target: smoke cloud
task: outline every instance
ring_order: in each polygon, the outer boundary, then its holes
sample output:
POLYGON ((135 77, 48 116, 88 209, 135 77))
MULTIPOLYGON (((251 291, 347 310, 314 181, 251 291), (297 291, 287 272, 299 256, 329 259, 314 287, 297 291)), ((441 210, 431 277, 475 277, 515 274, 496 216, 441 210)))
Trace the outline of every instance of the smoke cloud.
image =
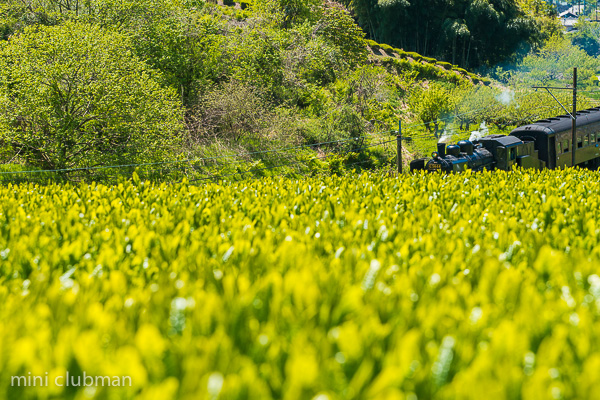
POLYGON ((449 143, 452 141, 452 137, 455 135, 451 133, 447 133, 447 132, 448 131, 444 130, 441 136, 438 141, 438 143, 449 143))
POLYGON ((489 130, 486 125, 485 121, 483 121, 480 125, 480 130, 478 131, 472 131, 470 136, 468 141, 472 141, 477 140, 489 134, 489 130))
POLYGON ((505 90, 505 91, 496 96, 496 99, 504 105, 507 106, 513 101, 514 101, 515 96, 515 92, 512 90, 505 90))

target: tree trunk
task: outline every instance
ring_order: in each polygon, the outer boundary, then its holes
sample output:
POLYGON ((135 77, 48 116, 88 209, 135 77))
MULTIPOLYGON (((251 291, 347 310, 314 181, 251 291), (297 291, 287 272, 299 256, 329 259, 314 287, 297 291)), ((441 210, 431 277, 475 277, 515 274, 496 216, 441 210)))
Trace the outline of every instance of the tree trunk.
POLYGON ((419 31, 420 27, 419 24, 419 20, 417 20, 417 28, 415 34, 415 52, 419 53, 419 31))
POLYGON ((466 43, 466 39, 463 40, 462 53, 462 61, 461 65, 465 66, 466 68, 466 58, 465 60, 466 52, 466 47, 467 47, 466 43))
POLYGON ((452 64, 455 65, 456 65, 456 60, 455 62, 456 54, 457 37, 455 34, 453 38, 452 49, 452 64))
POLYGON ((472 41, 472 37, 470 36, 469 38, 469 42, 466 59, 464 69, 465 67, 465 69, 469 67, 470 50, 471 48, 472 41))
POLYGON ((426 56, 427 56, 427 43, 429 36, 429 21, 427 21, 427 23, 425 25, 425 39, 423 45, 423 55, 426 56))
POLYGON ((378 42, 378 39, 375 33, 375 31, 373 21, 371 14, 369 5, 366 5, 366 7, 368 22, 371 33, 371 36, 374 41, 378 42))

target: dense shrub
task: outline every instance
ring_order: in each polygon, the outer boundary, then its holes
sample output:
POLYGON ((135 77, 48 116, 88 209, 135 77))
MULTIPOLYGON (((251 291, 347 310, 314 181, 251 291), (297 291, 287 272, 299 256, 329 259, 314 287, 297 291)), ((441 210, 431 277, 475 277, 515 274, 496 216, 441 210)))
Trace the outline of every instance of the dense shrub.
POLYGON ((182 108, 173 90, 162 87, 160 74, 150 69, 133 54, 127 37, 92 25, 76 23, 67 23, 57 27, 32 27, 0 46, 0 134, 3 141, 10 144, 18 155, 32 165, 52 169, 80 167, 103 164, 149 162, 175 156, 183 139, 182 108))
POLYGON ((390 46, 386 44, 381 44, 378 46, 389 54, 392 55, 390 54, 396 50, 390 46))
POLYGON ((365 41, 368 46, 374 49, 380 47, 380 44, 370 39, 366 39, 365 41))
POLYGON ((420 62, 423 58, 424 57, 419 54, 414 52, 407 52, 408 56, 415 60, 415 61, 420 62))

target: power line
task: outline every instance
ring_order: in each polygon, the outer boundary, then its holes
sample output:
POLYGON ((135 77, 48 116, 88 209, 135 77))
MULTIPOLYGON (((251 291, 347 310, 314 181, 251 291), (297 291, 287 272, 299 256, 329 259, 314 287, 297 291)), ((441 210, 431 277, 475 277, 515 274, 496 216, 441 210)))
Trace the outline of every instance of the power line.
MULTIPOLYGON (((472 110, 459 114, 455 114, 451 116, 434 120, 427 122, 419 123, 408 125, 402 128, 409 128, 418 126, 422 126, 430 124, 434 124, 437 122, 442 122, 453 119, 457 117, 474 113, 478 111, 485 110, 494 106, 492 105, 487 106, 472 110)), ((525 98, 534 94, 534 91, 529 93, 525 93, 519 96, 520 97, 516 97, 511 101, 521 100, 519 99, 525 98)))
MULTIPOLYGON (((445 134, 451 133, 451 136, 462 133, 466 134, 471 133, 474 131, 467 130, 463 131, 458 128, 445 128, 441 131, 441 135, 437 137, 431 134, 409 135, 403 136, 403 138, 418 139, 423 139, 431 138, 429 139, 439 138, 445 134)), ((534 110, 537 113, 533 113, 525 117, 515 121, 511 121, 511 125, 517 123, 524 121, 531 118, 532 119, 541 117, 540 110, 559 108, 558 106, 551 105, 549 106, 541 106, 534 110)), ((566 104, 569 106, 573 104, 566 104)))
MULTIPOLYGON (((193 158, 160 162, 101 166, 73 168, 52 169, 44 170, 12 171, 0 171, 0 175, 33 174, 48 173, 71 172, 89 171, 94 170, 111 169, 130 168, 151 166, 176 164, 181 163, 191 163, 214 160, 241 157, 246 157, 258 154, 263 154, 308 148, 331 144, 346 143, 366 138, 363 136, 359 136, 350 138, 304 145, 282 148, 265 150, 246 153, 236 153, 238 154, 203 158, 193 158)), ((380 136, 386 133, 394 132, 396 131, 384 131, 380 132, 366 134, 372 137, 378 135, 380 136)))
MULTIPOLYGON (((128 168, 149 167, 164 166, 178 164, 188 164, 199 163, 205 161, 214 161, 228 159, 233 159, 252 156, 260 154, 279 153, 283 153, 288 151, 327 145, 347 143, 372 138, 380 138, 388 133, 398 133, 394 130, 369 133, 355 137, 311 144, 283 147, 273 149, 226 155, 213 157, 197 158, 191 158, 158 162, 130 164, 69 168, 42 170, 12 171, 0 171, 0 176, 6 176, 25 175, 51 173, 64 173, 105 170, 128 168)), ((411 124, 402 128, 409 129, 429 124, 433 124, 477 112, 485 109, 489 109, 491 105, 449 117, 435 120, 424 123, 411 124)), ((439 139, 439 137, 429 134, 407 136, 403 139, 439 139)), ((364 149, 395 141, 395 139, 384 142, 378 143, 357 149, 356 151, 360 151, 364 149)), ((277 166, 258 169, 257 171, 275 168, 282 166, 292 164, 282 164, 277 166)), ((525 98, 535 93, 526 93, 513 100, 525 98)), ((177 170, 182 171, 190 168, 195 169, 195 166, 174 168, 177 170)), ((456 128, 452 129, 445 129, 445 133, 452 132, 461 132, 456 128)), ((248 163, 234 161, 226 164, 227 165, 248 163)), ((160 168, 154 168, 149 171, 156 171, 160 168)), ((202 179, 211 179, 211 177, 202 179)))
MULTIPOLYGON (((194 182, 207 180, 214 179, 220 179, 228 177, 237 175, 241 175, 249 173, 258 172, 295 165, 303 164, 311 161, 319 159, 324 159, 333 156, 338 155, 334 153, 324 155, 320 156, 316 156, 307 160, 287 163, 280 164, 273 166, 265 167, 243 171, 231 173, 223 175, 217 175, 208 177, 192 179, 188 182, 194 182)), ((388 143, 395 142, 396 139, 386 141, 377 143, 364 146, 355 151, 360 151, 369 148, 374 147, 388 143)), ((354 151, 348 151, 351 152, 356 152, 354 151)))

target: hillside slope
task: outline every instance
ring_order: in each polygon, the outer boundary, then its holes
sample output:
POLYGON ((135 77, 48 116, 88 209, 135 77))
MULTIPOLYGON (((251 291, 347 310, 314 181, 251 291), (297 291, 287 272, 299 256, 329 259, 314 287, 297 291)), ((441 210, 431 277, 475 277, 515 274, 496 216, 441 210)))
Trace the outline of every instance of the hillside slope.
MULTIPOLYGON (((84 169, 96 177, 99 172, 88 168, 109 163, 131 165, 135 153, 137 162, 168 163, 172 166, 153 175, 174 174, 197 178, 259 170, 265 174, 322 172, 336 172, 345 166, 374 167, 388 164, 395 154, 385 143, 397 128, 398 120, 411 121, 418 117, 420 98, 433 85, 448 97, 456 90, 466 90, 488 81, 451 65, 368 41, 347 10, 338 3, 315 0, 300 3, 291 14, 283 2, 268 0, 222 5, 197 1, 146 0, 116 3, 108 0, 94 0, 82 6, 38 2, 31 8, 19 3, 1 3, 0 24, 5 39, 0 48, 5 64, 0 76, 1 113, 10 117, 0 120, 0 137, 3 159, 31 168, 59 170, 84 169), (163 89, 172 122, 159 133, 171 141, 162 147, 160 135, 149 136, 127 103, 114 103, 116 114, 103 107, 121 88, 109 78, 110 70, 126 74, 131 69, 114 66, 131 63, 139 66, 150 80, 145 85, 163 89), (139 137, 136 147, 119 150, 118 126, 139 137), (74 49, 83 49, 80 58, 95 61, 81 66, 69 61, 74 49), (119 43, 121 58, 107 51, 103 43, 119 43), (39 144, 36 134, 43 131, 51 147, 39 144), (11 83, 15 76, 28 77, 17 87, 11 83), (78 80, 77 67, 81 70, 91 81, 78 80), (43 99, 57 102, 47 110, 43 99), (61 96, 66 89, 72 90, 73 96, 61 96), (40 51, 22 50, 30 44, 40 51), (58 63, 54 54, 61 54, 64 60, 58 63), (82 34, 93 29, 93 37, 82 34), (69 31, 82 33, 69 37, 69 31), (298 151, 279 151, 296 147, 298 151)), ((149 91, 140 90, 130 104, 147 104, 149 91)))

